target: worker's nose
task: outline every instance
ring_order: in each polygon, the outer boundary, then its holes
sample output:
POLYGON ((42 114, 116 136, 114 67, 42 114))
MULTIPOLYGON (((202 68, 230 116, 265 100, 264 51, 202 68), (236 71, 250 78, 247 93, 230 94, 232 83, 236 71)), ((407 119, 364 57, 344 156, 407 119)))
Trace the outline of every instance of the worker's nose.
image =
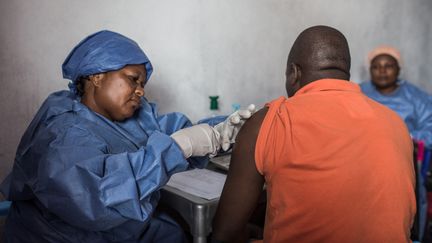
POLYGON ((138 86, 135 90, 135 94, 140 97, 144 96, 144 95, 145 91, 144 93, 144 88, 140 86, 138 86))
POLYGON ((380 74, 381 73, 385 73, 386 71, 386 67, 382 66, 381 66, 378 68, 380 74))

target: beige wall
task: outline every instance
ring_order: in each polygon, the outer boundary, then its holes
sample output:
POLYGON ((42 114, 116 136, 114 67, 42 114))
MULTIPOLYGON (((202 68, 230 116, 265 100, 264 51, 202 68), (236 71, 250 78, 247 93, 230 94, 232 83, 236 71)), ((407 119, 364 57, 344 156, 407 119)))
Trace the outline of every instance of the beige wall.
POLYGON ((120 32, 136 40, 144 49, 152 61, 155 68, 154 74, 146 90, 148 99, 159 103, 161 111, 182 111, 195 120, 208 114, 209 95, 220 94, 222 112, 230 112, 232 103, 263 105, 265 101, 285 94, 284 88, 284 71, 287 54, 294 39, 302 29, 314 25, 321 24, 334 26, 345 34, 350 44, 352 57, 352 80, 358 82, 368 77, 364 64, 366 52, 380 43, 388 43, 400 48, 404 59, 403 76, 432 93, 432 46, 430 42, 432 38, 432 1, 428 0, 331 0, 130 0, 125 1, 113 0, 74 1, 66 0, 39 0, 35 1, 19 0, 0 0, 0 81, 2 85, 0 92, 0 107, 2 114, 0 121, 0 180, 10 170, 16 147, 22 134, 45 97, 52 91, 67 88, 67 81, 62 79, 60 67, 65 57, 74 45, 87 35, 101 29, 109 29, 120 32))

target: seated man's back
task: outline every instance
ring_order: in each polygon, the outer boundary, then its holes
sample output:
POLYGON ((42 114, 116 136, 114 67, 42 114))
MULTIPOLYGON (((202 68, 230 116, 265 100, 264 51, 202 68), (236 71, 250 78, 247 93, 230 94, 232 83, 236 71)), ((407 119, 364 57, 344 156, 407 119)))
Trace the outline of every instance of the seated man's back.
POLYGON ((414 173, 412 169, 412 149, 411 140, 401 119, 391 111, 360 94, 357 86, 345 81, 331 80, 319 80, 301 90, 291 99, 281 98, 271 103, 260 130, 255 149, 255 158, 257 169, 266 179, 268 194, 268 212, 266 224, 265 238, 272 242, 335 242, 359 240, 363 242, 400 242, 408 240, 405 229, 411 229, 411 217, 406 216, 415 214, 414 184, 414 173), (332 86, 332 90, 323 91, 319 88, 332 86), (335 84, 341 85, 338 91, 335 84))

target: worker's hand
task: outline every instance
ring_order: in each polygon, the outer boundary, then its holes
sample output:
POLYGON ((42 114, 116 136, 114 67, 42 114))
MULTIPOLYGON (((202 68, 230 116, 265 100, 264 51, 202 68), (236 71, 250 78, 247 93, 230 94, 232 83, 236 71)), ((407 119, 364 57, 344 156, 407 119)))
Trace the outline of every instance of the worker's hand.
POLYGON ((193 156, 203 156, 208 155, 212 157, 216 156, 220 148, 220 136, 218 132, 212 127, 207 124, 203 123, 203 124, 194 125, 194 126, 179 130, 171 135, 171 136, 176 142, 182 150, 186 158, 193 156))
POLYGON ((256 112, 256 108, 254 104, 250 104, 247 109, 237 111, 231 114, 225 121, 218 124, 214 127, 219 133, 221 137, 221 146, 224 151, 227 151, 230 147, 231 143, 234 143, 237 135, 241 127, 247 119, 248 119, 256 112))

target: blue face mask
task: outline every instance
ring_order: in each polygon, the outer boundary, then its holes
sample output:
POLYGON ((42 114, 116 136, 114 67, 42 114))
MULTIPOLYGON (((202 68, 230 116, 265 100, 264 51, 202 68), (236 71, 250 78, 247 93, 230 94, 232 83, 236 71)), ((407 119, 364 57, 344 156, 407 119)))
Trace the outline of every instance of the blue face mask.
POLYGON ((94 74, 117 70, 122 68, 127 65, 136 64, 142 64, 145 66, 147 74, 146 80, 148 81, 151 75, 153 68, 150 61, 146 55, 136 42, 120 34, 107 30, 103 30, 89 36, 80 42, 70 53, 62 65, 63 77, 72 81, 69 85, 70 90, 75 93, 77 92, 76 85, 79 78, 94 74))

